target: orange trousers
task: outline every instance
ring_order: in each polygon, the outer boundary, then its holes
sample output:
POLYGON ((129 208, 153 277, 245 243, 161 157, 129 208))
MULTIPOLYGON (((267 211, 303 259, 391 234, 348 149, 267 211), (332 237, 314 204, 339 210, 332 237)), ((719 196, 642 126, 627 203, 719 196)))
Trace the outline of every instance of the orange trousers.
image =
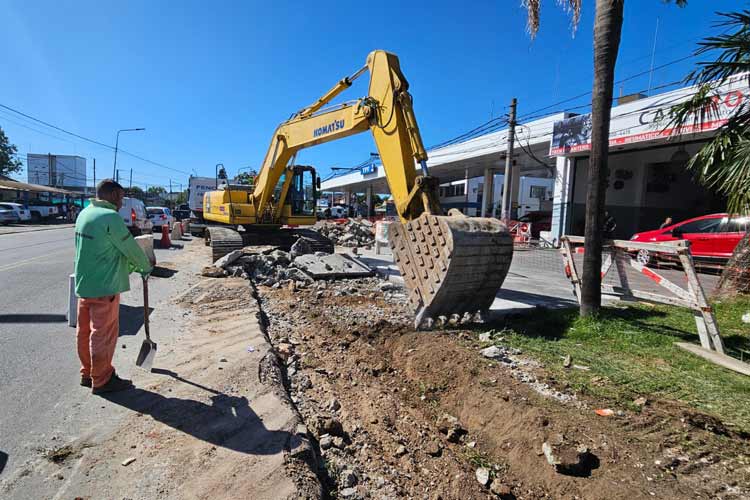
POLYGON ((79 298, 77 306, 77 347, 79 358, 81 362, 81 377, 91 377, 93 387, 100 387, 108 382, 114 371, 112 362, 119 334, 119 312, 120 294, 95 298, 79 298))

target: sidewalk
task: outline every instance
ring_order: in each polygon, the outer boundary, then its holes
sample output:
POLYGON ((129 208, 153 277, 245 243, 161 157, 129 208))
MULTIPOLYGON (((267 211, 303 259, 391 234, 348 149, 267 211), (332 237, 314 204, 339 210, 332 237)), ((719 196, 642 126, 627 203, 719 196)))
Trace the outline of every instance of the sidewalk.
POLYGON ((176 272, 169 279, 152 278, 150 289, 161 288, 162 300, 155 300, 150 318, 152 338, 159 345, 152 373, 143 372, 133 364, 143 337, 138 319, 141 289, 135 289, 122 297, 134 313, 122 322, 132 326, 123 328, 114 362, 120 375, 133 379, 137 389, 104 397, 91 396, 82 388, 82 399, 67 413, 60 413, 60 429, 50 429, 51 442, 38 458, 15 471, 6 471, 0 490, 2 498, 107 499, 275 498, 320 497, 320 486, 304 460, 311 455, 304 426, 286 396, 276 358, 259 324, 259 309, 246 279, 205 279, 196 273, 208 260, 208 249, 195 239, 159 263, 176 272), (74 436, 66 436, 67 420, 86 419, 89 429, 74 436))
MULTIPOLYGON (((509 272, 490 309, 492 316, 532 311, 539 307, 554 308, 577 307, 577 302, 569 282, 563 273, 562 260, 558 252, 551 250, 515 250, 509 272)), ((374 250, 366 250, 358 249, 360 259, 394 282, 403 283, 399 271, 390 254, 375 255, 374 250)), ((337 251, 350 253, 352 249, 340 247, 337 251)))

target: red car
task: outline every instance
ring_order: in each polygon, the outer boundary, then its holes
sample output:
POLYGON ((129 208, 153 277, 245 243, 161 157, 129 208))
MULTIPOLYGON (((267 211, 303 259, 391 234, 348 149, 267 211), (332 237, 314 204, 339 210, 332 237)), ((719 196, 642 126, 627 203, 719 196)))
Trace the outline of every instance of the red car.
MULTIPOLYGON (((744 216, 737 216, 731 217, 726 213, 701 216, 655 230, 637 233, 631 237, 631 241, 648 242, 661 242, 681 240, 690 240, 690 249, 693 256, 696 260, 710 263, 723 264, 730 258, 735 248, 746 232, 750 223, 750 217, 744 216)), ((646 265, 672 257, 647 250, 637 250, 636 257, 641 264, 646 265)))

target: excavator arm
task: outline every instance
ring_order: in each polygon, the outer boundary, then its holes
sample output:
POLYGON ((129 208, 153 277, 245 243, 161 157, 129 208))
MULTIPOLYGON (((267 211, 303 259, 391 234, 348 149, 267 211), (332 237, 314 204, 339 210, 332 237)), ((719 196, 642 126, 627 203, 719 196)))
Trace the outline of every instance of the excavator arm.
POLYGON ((437 180, 429 177, 426 163, 427 156, 414 115, 407 81, 400 69, 398 58, 393 54, 383 51, 373 51, 369 55, 365 66, 350 77, 344 78, 313 104, 296 113, 277 128, 267 152, 250 201, 254 205, 256 214, 262 214, 267 207, 274 189, 293 158, 300 150, 370 130, 373 135, 399 216, 403 222, 414 219, 424 212, 440 214, 437 192, 437 180), (323 108, 367 70, 370 74, 368 95, 356 101, 338 105, 328 109, 323 108), (415 163, 421 165, 422 177, 416 176, 415 163))

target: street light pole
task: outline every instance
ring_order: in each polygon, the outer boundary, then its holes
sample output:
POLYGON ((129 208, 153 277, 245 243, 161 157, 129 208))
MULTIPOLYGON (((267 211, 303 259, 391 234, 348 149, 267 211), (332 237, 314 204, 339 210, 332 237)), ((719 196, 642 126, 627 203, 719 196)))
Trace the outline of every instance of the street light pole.
POLYGON ((121 129, 117 131, 115 151, 114 156, 113 175, 113 179, 115 178, 116 174, 117 155, 119 146, 119 133, 124 132, 145 131, 145 128, 132 128, 130 129, 121 129))

